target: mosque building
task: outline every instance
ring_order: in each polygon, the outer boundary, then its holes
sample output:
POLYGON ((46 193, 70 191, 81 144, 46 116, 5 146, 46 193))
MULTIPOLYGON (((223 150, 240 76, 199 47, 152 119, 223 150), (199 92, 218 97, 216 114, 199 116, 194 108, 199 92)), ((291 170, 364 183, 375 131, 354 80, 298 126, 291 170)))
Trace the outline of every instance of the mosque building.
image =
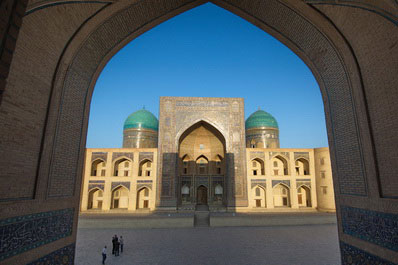
POLYGON ((207 205, 210 211, 266 212, 275 211, 335 211, 334 195, 329 147, 300 149, 280 148, 278 122, 272 115, 262 110, 256 111, 244 121, 244 103, 242 98, 160 97, 159 121, 151 112, 144 109, 136 111, 126 118, 123 129, 123 148, 90 148, 86 150, 82 193, 81 211, 96 211, 111 212, 115 209, 124 209, 131 212, 142 211, 194 211, 198 205, 207 205))

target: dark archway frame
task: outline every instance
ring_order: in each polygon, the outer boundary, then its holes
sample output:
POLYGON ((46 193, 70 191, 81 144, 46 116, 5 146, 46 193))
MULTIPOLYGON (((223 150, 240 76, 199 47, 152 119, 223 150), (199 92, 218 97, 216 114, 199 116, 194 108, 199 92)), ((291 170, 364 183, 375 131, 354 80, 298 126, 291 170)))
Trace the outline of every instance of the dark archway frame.
MULTIPOLYGON (((372 149, 370 135, 359 133, 369 131, 362 89, 357 81, 360 77, 354 57, 344 39, 332 25, 325 21, 308 6, 298 1, 255 1, 254 2, 231 1, 212 1, 212 2, 242 17, 275 37, 296 53, 311 69, 319 84, 324 102, 333 169, 337 209, 340 204, 339 198, 343 195, 365 197, 369 195, 369 182, 364 165, 364 159, 368 161, 367 165, 374 165, 374 161, 363 152, 363 145, 370 145, 366 149, 372 149), (316 22, 322 19, 322 23, 316 22), (350 183, 356 183, 355 187, 350 183)), ((68 179, 63 176, 80 176, 88 120, 89 104, 96 80, 106 63, 120 48, 139 35, 169 18, 205 2, 206 1, 160 1, 164 4, 159 6, 159 1, 150 1, 140 1, 111 14, 89 32, 85 32, 84 26, 78 34, 76 43, 72 40, 63 57, 54 82, 52 106, 49 117, 56 117, 56 122, 50 120, 50 124, 56 124, 55 128, 47 128, 46 145, 53 147, 45 152, 51 161, 49 172, 49 184, 46 197, 73 196, 77 193, 59 194, 57 185, 76 185, 78 190, 80 179, 68 179), (77 159, 67 166, 68 170, 62 172, 58 171, 60 163, 64 163, 63 157, 70 154, 77 159), (151 17, 145 17, 143 10, 152 10, 151 17), (71 137, 66 137, 66 133, 72 131, 77 132, 71 137), (71 121, 67 117, 73 112, 75 119, 71 121), (162 8, 152 9, 155 4, 162 8)), ((338 230, 343 231, 341 222, 338 230)))
MULTIPOLYGON (((371 198, 380 198, 373 146, 360 74, 355 56, 348 43, 331 22, 302 1, 288 0, 249 1, 227 0, 217 0, 212 2, 244 18, 275 37, 286 45, 302 59, 311 69, 321 88, 325 109, 330 147, 339 224, 339 233, 343 255, 351 253, 363 253, 359 248, 367 249, 371 254, 373 250, 352 239, 357 238, 376 244, 379 248, 373 251, 388 258, 388 253, 384 248, 396 250, 382 239, 368 237, 351 225, 365 219, 369 214, 378 215, 376 211, 370 211, 357 208, 378 209, 372 202, 371 198), (355 241, 357 248, 347 244, 355 241), (356 183, 355 187, 351 185, 352 181, 356 183), (355 204, 360 200, 362 204, 355 204)), ((49 185, 45 189, 41 184, 35 195, 45 193, 48 201, 66 198, 77 208, 81 180, 82 160, 87 128, 89 104, 95 83, 101 71, 109 59, 121 48, 131 40, 167 19, 207 1, 163 0, 142 0, 134 3, 128 1, 108 2, 109 7, 101 10, 80 27, 78 31, 68 43, 59 62, 52 86, 52 91, 42 144, 41 161, 51 161, 49 168, 39 168, 40 174, 48 176, 49 185), (58 170, 60 163, 65 164, 63 158, 69 156, 77 159, 68 161, 66 167, 70 170, 62 173, 58 170), (59 193, 59 186, 75 187, 59 193), (70 120, 67 116, 75 118, 70 120)), ((75 217, 72 235, 75 239, 77 222, 75 217)), ((396 218, 389 214, 377 217, 389 219, 396 218)))

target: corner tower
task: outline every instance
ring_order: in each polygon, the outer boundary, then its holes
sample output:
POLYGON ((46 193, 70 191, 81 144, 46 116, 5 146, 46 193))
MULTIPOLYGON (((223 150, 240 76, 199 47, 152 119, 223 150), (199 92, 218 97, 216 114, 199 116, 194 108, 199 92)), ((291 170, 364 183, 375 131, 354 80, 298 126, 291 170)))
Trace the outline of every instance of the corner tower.
POLYGON ((246 135, 246 148, 280 148, 279 139, 279 131, 278 124, 275 118, 270 114, 262 110, 258 110, 249 116, 245 123, 246 135))
POLYGON ((157 148, 158 138, 158 119, 150 112, 144 109, 135 112, 129 115, 124 124, 123 133, 123 148, 157 148))

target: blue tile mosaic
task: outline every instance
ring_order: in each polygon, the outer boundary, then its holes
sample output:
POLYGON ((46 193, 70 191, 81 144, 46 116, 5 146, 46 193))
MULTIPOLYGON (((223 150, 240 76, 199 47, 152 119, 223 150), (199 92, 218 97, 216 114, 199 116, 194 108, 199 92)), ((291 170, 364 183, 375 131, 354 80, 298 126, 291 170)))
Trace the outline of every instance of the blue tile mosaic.
POLYGON ((358 238, 378 245, 398 252, 398 215, 368 210, 345 206, 341 206, 341 214, 343 231, 344 233, 358 238))
POLYGON ((272 180, 272 187, 274 187, 280 183, 284 184, 288 187, 290 188, 290 180, 272 180))
POLYGON ((28 264, 26 265, 42 265, 46 264, 69 265, 73 265, 74 263, 75 251, 75 244, 72 244, 57 250, 43 257, 28 264))
POLYGON ((395 265, 394 263, 390 262, 379 257, 371 254, 367 252, 340 241, 341 257, 342 261, 342 265, 395 265))
POLYGON ((73 226, 74 208, 70 208, 59 210, 39 213, 0 220, 0 261, 26 251, 71 235, 73 226))

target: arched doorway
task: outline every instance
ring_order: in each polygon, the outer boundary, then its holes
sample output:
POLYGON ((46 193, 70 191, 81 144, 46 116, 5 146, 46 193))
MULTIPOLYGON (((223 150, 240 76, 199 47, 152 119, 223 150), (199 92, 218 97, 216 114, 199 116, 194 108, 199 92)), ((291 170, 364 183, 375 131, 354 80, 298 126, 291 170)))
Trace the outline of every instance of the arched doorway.
POLYGON ((266 201, 266 192, 264 188, 258 185, 254 187, 253 187, 252 191, 253 197, 253 203, 254 207, 259 208, 265 208, 267 204, 266 201))
MULTIPOLYGON (((214 1, 219 5, 240 15, 281 40, 305 61, 317 77, 325 100, 328 132, 333 153, 332 162, 336 176, 335 183, 337 201, 342 197, 345 207, 337 208, 343 212, 350 206, 380 217, 379 213, 396 214, 397 210, 389 200, 395 198, 397 185, 390 185, 398 169, 386 165, 395 165, 396 139, 391 133, 397 124, 395 98, 394 88, 396 77, 395 71, 384 71, 385 67, 392 70, 398 54, 394 52, 396 31, 396 17, 379 7, 385 4, 381 0, 365 6, 364 1, 301 1, 265 1, 214 1), (375 42, 384 45, 379 49, 373 49, 375 42), (389 123, 380 123, 387 117, 391 119, 389 123), (352 180, 356 183, 355 188, 348 185, 352 180), (366 56, 371 49, 375 56, 366 56)), ((68 21, 70 30, 60 30, 65 25, 60 22, 56 31, 60 34, 51 34, 43 26, 33 30, 29 30, 36 25, 43 25, 48 13, 28 15, 38 11, 45 12, 54 5, 31 5, 17 39, 23 43, 17 46, 11 66, 7 62, 5 72, 11 69, 5 91, 8 104, 2 104, 5 121, 14 121, 14 127, 5 127, 8 132, 17 129, 21 132, 32 126, 14 118, 20 115, 19 108, 25 113, 26 120, 35 121, 35 130, 29 130, 29 135, 17 143, 11 139, 3 141, 0 149, 14 154, 8 156, 15 172, 13 176, 23 179, 27 168, 34 173, 25 179, 26 194, 15 193, 28 204, 42 203, 29 200, 41 196, 50 198, 77 197, 80 183, 74 176, 78 176, 84 143, 85 128, 92 87, 104 64, 126 43, 152 27, 177 14, 204 2, 198 1, 157 2, 143 1, 131 3, 123 1, 116 1, 108 4, 100 3, 82 17, 69 16, 79 4, 69 4, 70 12, 59 12, 60 21, 68 21), (22 161, 26 155, 22 150, 29 150, 31 159, 25 167, 20 167, 15 161, 22 161), (27 96, 32 104, 24 104, 22 95, 31 92, 38 95, 34 98, 27 96), (45 49, 39 40, 46 38, 52 43, 53 49, 45 49), (152 14, 138 19, 134 14, 152 14), (60 189, 57 185, 68 187, 72 189, 60 189), (15 159, 19 152, 22 159, 15 159), (57 167, 64 162, 65 168, 57 167), (36 78, 27 80, 28 75, 36 78), (71 24, 68 18, 75 20, 71 24), (52 161, 47 164, 40 161, 52 161)), ((387 244, 380 243, 376 250, 367 240, 360 244, 344 235, 344 231, 340 231, 344 255, 349 257, 350 244, 356 246, 355 250, 368 257, 375 255, 391 260, 388 252, 384 249, 387 244), (372 254, 367 253, 366 248, 372 249, 372 254)), ((10 217, 31 213, 22 211, 16 206, 14 211, 7 205, 10 217)), ((1 186, 11 188, 16 178, 6 178, 1 186)), ((44 212, 52 208, 44 203, 36 212, 44 212)), ((78 200, 74 198, 67 207, 76 208, 78 200)), ((366 225, 366 219, 359 216, 356 222, 366 225)), ((3 195, 7 201, 11 195, 5 191, 3 195)), ((343 215, 348 221, 352 220, 351 215, 343 215)), ((6 86, 3 76, 1 86, 6 86)), ((372 224, 375 232, 378 224, 372 224)))
POLYGON ((100 189, 96 188, 89 191, 88 198, 88 202, 87 209, 96 209, 100 210, 102 209, 103 199, 103 191, 100 189))
POLYGON ((298 203, 299 207, 312 207, 311 194, 310 188, 304 185, 301 185, 297 190, 298 199, 298 203))
POLYGON ((129 191, 126 187, 122 186, 119 186, 114 189, 113 188, 111 199, 111 208, 114 209, 126 209, 128 208, 129 200, 129 191))
POLYGON ((137 192, 137 209, 147 209, 151 206, 149 206, 150 199, 150 190, 146 187, 142 188, 137 192))
POLYGON ((274 207, 290 207, 290 188, 285 185, 281 183, 278 183, 273 189, 273 199, 274 207))
POLYGON ((193 124, 183 132, 179 138, 178 153, 179 159, 177 163, 179 176, 178 203, 179 207, 188 208, 193 208, 195 203, 195 197, 197 203, 201 204, 222 206, 225 201, 225 194, 221 191, 225 188, 225 184, 228 180, 225 172, 227 172, 225 158, 226 152, 225 139, 221 132, 208 122, 202 120, 193 124), (192 194, 188 191, 188 187, 198 187, 192 194), (212 192, 207 191, 212 190, 212 192))
POLYGON ((200 205, 207 205, 208 203, 208 189, 204 186, 202 185, 197 188, 197 204, 200 205))

